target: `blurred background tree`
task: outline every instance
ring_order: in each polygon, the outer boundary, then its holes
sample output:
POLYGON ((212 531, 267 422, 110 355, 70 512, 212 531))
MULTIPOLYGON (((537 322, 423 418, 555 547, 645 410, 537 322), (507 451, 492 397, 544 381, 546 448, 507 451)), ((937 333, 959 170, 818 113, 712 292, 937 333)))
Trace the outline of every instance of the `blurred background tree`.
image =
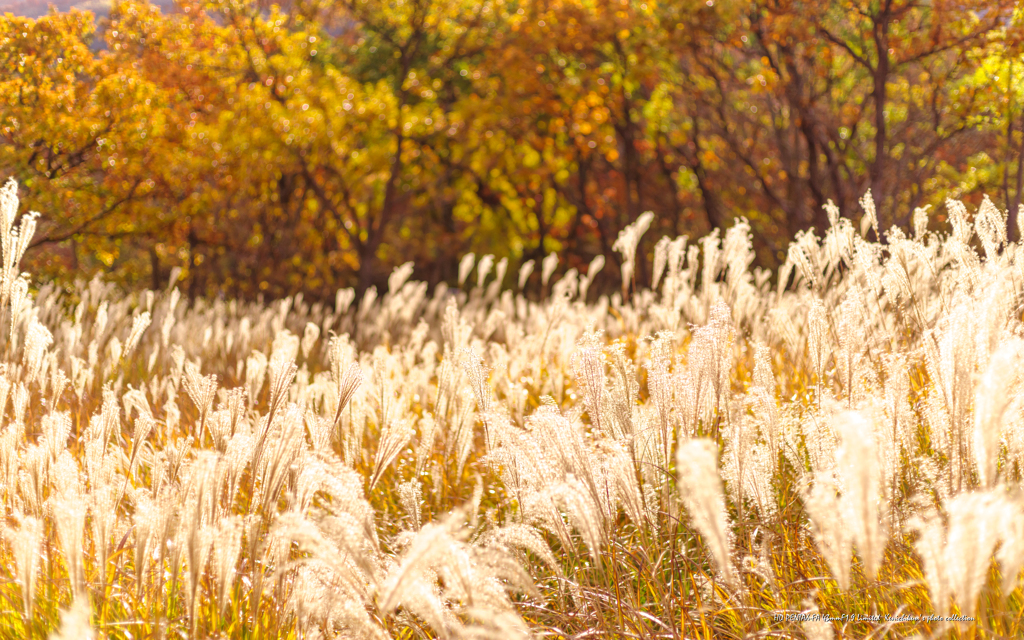
MULTIPOLYGON (((907 225, 914 208, 930 205, 940 217, 946 196, 978 203, 985 192, 1015 217, 1024 184, 1024 105, 1019 17, 1012 0, 847 0, 637 1, 627 0, 296 0, 273 4, 259 0, 180 1, 171 10, 135 0, 122 0, 102 19, 75 10, 35 18, 0 17, 0 58, 7 72, 0 81, 0 170, 20 181, 25 204, 47 215, 28 260, 35 274, 68 280, 102 271, 130 286, 165 287, 173 276, 191 295, 278 296, 297 292, 326 301, 341 287, 382 286, 394 266, 414 259, 418 278, 454 282, 459 256, 472 251, 519 263, 559 251, 563 268, 583 269, 596 254, 611 255, 617 233, 648 209, 659 214, 642 250, 665 234, 698 237, 739 217, 750 219, 761 266, 775 266, 795 232, 828 223, 823 207, 831 199, 848 216, 859 217, 861 196, 870 188, 884 228, 907 225)), ((618 275, 612 259, 607 278, 618 275)))

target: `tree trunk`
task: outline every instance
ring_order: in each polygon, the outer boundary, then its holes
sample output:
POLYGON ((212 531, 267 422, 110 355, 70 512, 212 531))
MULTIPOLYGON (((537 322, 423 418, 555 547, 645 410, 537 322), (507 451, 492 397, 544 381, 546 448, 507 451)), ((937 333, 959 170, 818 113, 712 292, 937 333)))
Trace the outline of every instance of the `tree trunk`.
POLYGON ((1018 215, 1022 197, 1022 189, 1024 189, 1024 129, 1022 129, 1022 134, 1020 143, 1018 147, 1016 182, 1013 200, 1008 212, 1008 238, 1012 240, 1020 240, 1017 228, 1018 220, 1018 215))
MULTIPOLYGON (((398 195, 398 180, 403 168, 402 155, 402 145, 404 138, 401 128, 401 119, 399 119, 398 127, 395 134, 396 144, 395 154, 392 160, 391 169, 385 187, 384 196, 379 215, 376 220, 369 220, 367 226, 367 241, 360 246, 359 257, 359 292, 363 292, 371 286, 382 284, 382 266, 376 253, 383 242, 386 229, 393 215, 398 195)), ((399 111, 403 101, 400 101, 399 111)))
MULTIPOLYGON (((878 206, 886 202, 885 186, 883 182, 887 163, 887 127, 885 110, 887 103, 887 83, 890 66, 887 32, 888 28, 888 14, 883 14, 874 18, 873 28, 877 60, 873 74, 874 86, 873 94, 875 107, 875 155, 870 172, 870 184, 873 197, 878 206)), ((880 206, 880 215, 888 215, 880 206)))
POLYGON ((158 255, 155 246, 151 246, 149 249, 151 272, 151 289, 154 291, 159 291, 162 287, 162 276, 160 272, 159 256, 158 255))

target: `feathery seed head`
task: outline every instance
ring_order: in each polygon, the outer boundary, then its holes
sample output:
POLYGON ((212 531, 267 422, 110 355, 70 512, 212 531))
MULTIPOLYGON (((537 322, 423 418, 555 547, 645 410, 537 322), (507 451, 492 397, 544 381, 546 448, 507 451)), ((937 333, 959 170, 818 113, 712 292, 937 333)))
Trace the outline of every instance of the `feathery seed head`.
POLYGON ((475 254, 470 253, 463 256, 459 262, 458 273, 458 283, 460 287, 463 286, 473 269, 475 262, 475 254))
POLYGON ((676 461, 682 500, 709 549, 715 564, 727 584, 735 585, 736 577, 731 558, 731 537, 724 499, 721 480, 718 473, 718 448, 713 441, 706 439, 693 439, 680 442, 676 461))
POLYGON ((541 280, 542 284, 546 286, 557 267, 559 260, 557 254, 551 253, 546 255, 542 262, 541 280))
POLYGON ((520 268, 518 276, 518 287, 521 291, 525 287, 526 283, 533 271, 535 266, 535 260, 529 260, 524 262, 520 268))
POLYGON ((879 225, 875 203, 870 188, 859 201, 864 211, 864 216, 861 221, 860 230, 861 237, 866 237, 868 229, 872 229, 875 233, 876 239, 880 239, 879 225))
POLYGON ((134 318, 130 332, 124 346, 123 354, 126 358, 137 346, 141 340, 142 335, 151 323, 151 315, 149 311, 145 311, 134 318))

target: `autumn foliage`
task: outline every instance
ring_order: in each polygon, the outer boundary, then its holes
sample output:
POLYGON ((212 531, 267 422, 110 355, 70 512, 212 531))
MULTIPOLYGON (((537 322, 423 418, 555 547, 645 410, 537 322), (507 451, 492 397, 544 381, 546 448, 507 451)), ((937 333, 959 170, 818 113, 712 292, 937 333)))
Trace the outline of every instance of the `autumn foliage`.
MULTIPOLYGON (((1018 19, 1010 0, 874 0, 617 1, 301 0, 274 5, 258 0, 183 1, 171 12, 132 0, 117 2, 103 20, 84 12, 57 13, 35 20, 6 15, 0 23, 0 174, 18 178, 28 207, 48 212, 26 261, 35 274, 70 279, 105 271, 127 284, 164 288, 173 278, 190 294, 249 298, 302 292, 312 299, 332 300, 339 287, 382 287, 394 266, 413 260, 423 281, 456 281, 458 256, 471 252, 505 258, 514 266, 558 251, 564 269, 584 267, 596 255, 609 255, 620 231, 647 210, 658 212, 656 235, 700 236, 744 216, 753 228, 759 264, 776 267, 798 231, 826 228, 828 200, 851 212, 870 188, 883 226, 909 226, 914 210, 954 197, 978 204, 984 192, 1014 217, 1024 185, 1024 121, 1018 19)), ((604 272, 613 288, 620 264, 604 272)), ((640 282, 651 279, 640 259, 640 282)), ((539 269, 528 286, 540 287, 539 269)))

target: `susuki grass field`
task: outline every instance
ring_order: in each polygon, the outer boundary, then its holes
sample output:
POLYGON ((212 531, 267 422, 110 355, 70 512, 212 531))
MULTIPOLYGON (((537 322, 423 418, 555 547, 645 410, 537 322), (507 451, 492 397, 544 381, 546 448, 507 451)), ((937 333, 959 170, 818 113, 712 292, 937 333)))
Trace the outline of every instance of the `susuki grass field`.
POLYGON ((879 230, 869 197, 858 225, 833 210, 823 239, 808 231, 793 244, 779 275, 751 269, 750 230, 744 223, 698 240, 658 240, 653 253, 653 288, 633 288, 636 247, 651 218, 645 214, 616 243, 625 281, 619 294, 598 297, 588 290, 604 259, 555 279, 556 255, 537 266, 547 294, 538 302, 518 294, 534 265, 512 275, 490 256, 463 259, 458 290, 410 281, 411 265, 395 270, 385 292, 339 291, 333 308, 293 298, 266 304, 183 300, 175 289, 123 296, 97 280, 69 292, 19 274, 19 261, 32 234, 35 217, 19 214, 16 187, 10 182, 0 195, 2 369, 0 373, 0 638, 515 638, 538 637, 704 638, 1021 637, 1024 633, 1020 572, 1024 561, 1024 339, 1021 322, 1024 252, 1006 239, 1005 217, 987 201, 975 214, 950 201, 946 227, 915 213, 913 233, 879 230))

